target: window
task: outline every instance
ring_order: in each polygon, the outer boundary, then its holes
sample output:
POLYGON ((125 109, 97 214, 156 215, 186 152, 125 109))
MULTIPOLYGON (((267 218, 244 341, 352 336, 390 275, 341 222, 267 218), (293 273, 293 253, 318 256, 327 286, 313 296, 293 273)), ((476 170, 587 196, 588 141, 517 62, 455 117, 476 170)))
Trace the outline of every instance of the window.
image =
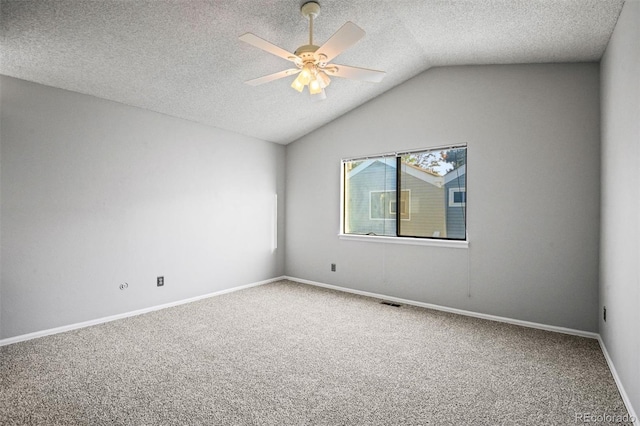
POLYGON ((462 206, 466 205, 466 188, 449 188, 449 206, 452 207, 458 206, 462 206))
POLYGON ((466 240, 466 209, 467 203, 466 180, 466 146, 462 145, 344 160, 342 161, 343 189, 342 233, 352 235, 422 238, 444 240, 466 240))

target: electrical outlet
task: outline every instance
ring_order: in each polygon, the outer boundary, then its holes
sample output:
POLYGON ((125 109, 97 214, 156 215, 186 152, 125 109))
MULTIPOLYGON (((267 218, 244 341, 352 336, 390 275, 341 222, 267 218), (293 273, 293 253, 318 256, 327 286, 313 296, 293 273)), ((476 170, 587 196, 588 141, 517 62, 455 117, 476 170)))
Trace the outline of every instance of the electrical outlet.
POLYGON ((157 279, 157 286, 159 287, 164 286, 164 277, 162 276, 158 276, 157 279))
POLYGON ((603 306, 603 319, 606 323, 607 315, 606 306, 603 306))
POLYGON ((336 265, 337 264, 333 263, 331 265, 331 271, 334 272, 336 271, 336 265))

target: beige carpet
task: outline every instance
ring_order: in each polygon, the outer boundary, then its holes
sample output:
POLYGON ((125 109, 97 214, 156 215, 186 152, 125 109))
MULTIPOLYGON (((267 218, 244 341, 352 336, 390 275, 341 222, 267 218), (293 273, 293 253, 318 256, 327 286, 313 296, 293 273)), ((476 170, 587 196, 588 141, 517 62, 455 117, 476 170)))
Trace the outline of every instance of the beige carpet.
POLYGON ((607 416, 601 425, 627 414, 597 341, 407 306, 395 307, 380 304, 379 300, 282 281, 135 317, 16 344, 0 347, 0 425, 361 425, 549 425, 582 424, 580 414, 607 416))

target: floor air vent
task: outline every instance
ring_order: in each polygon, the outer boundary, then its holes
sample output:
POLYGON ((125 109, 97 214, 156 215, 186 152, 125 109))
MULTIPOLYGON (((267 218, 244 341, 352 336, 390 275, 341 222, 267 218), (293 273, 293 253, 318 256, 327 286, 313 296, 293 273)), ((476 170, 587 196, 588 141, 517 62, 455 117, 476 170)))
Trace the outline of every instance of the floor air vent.
POLYGON ((399 304, 387 301, 382 301, 381 304, 390 306, 395 307, 401 307, 401 305, 399 304))

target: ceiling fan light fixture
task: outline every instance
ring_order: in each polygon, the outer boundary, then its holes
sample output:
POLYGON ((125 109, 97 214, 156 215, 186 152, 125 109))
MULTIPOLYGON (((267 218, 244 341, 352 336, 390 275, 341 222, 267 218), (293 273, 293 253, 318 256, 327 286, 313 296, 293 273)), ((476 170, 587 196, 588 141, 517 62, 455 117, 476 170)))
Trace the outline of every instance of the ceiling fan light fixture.
POLYGON ((330 83, 331 81, 327 74, 322 71, 319 71, 316 78, 318 81, 322 89, 326 88, 330 83))
POLYGON ((301 79, 301 75, 300 73, 296 79, 295 79, 291 85, 291 87, 299 92, 302 92, 305 86, 306 85, 302 83, 301 79))
POLYGON ((322 88, 318 94, 313 94, 311 95, 311 99, 314 101, 321 101, 326 99, 327 97, 325 92, 322 88))
POLYGON ((314 95, 319 94, 323 91, 323 87, 322 89, 319 79, 313 79, 309 84, 309 90, 310 94, 314 95))
POLYGON ((309 63, 308 63, 303 66, 302 70, 299 75, 300 82, 304 85, 305 85, 309 84, 312 79, 314 68, 315 68, 313 64, 309 63))

